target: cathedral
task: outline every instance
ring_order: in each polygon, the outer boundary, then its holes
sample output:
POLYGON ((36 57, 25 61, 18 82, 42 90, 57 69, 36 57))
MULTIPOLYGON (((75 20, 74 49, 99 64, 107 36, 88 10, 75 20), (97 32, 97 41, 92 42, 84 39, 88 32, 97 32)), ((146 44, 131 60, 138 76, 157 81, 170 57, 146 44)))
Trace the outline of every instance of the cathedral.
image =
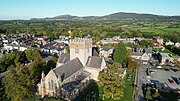
POLYGON ((88 81, 93 80, 97 81, 98 79, 99 72, 103 70, 102 69, 106 68, 106 64, 104 58, 99 57, 98 53, 94 50, 92 48, 92 39, 86 38, 75 38, 77 39, 72 39, 70 42, 70 54, 68 53, 60 53, 56 66, 57 67, 49 71, 49 73, 45 76, 46 75, 42 72, 41 82, 38 85, 38 94, 42 96, 42 98, 45 96, 61 97, 62 99, 71 101, 73 100, 82 92, 87 88, 90 83, 91 82, 88 81))

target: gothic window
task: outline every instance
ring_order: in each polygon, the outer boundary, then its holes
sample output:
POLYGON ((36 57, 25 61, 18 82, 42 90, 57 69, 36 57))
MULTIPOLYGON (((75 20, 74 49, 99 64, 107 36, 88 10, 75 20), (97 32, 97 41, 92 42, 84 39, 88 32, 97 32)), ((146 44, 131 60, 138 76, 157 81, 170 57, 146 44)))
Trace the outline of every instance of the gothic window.
POLYGON ((75 53, 79 53, 79 48, 77 44, 75 48, 75 53))
POLYGON ((54 90, 54 82, 55 81, 51 80, 51 86, 50 90, 54 90))
POLYGON ((53 89, 55 92, 56 88, 56 83, 54 83, 54 87, 53 89))
POLYGON ((48 83, 48 87, 50 90, 51 85, 50 87, 50 80, 48 83))

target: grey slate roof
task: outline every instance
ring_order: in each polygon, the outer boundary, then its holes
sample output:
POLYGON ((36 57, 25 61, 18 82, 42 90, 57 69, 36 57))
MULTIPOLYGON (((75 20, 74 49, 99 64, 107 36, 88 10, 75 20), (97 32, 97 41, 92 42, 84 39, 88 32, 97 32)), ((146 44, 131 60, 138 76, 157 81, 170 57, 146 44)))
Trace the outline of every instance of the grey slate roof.
POLYGON ((132 52, 132 55, 141 56, 143 55, 143 52, 132 52))
POLYGON ((95 56, 99 57, 99 54, 98 53, 94 48, 93 51, 92 55, 95 56))
POLYGON ((163 57, 169 57, 171 56, 167 53, 161 53, 159 54, 163 57))
POLYGON ((79 74, 75 80, 65 84, 65 85, 62 86, 62 88, 70 93, 76 88, 80 86, 82 79, 83 81, 86 77, 90 76, 91 73, 87 72, 88 71, 83 71, 80 75, 79 74))
POLYGON ((64 43, 50 42, 52 43, 49 43, 43 46, 44 49, 52 49, 60 51, 64 49, 65 48, 61 48, 61 46, 64 46, 64 43))
POLYGON ((61 82, 62 81, 69 77, 70 76, 84 67, 83 65, 78 58, 76 58, 59 67, 53 69, 53 70, 55 74, 58 78, 61 78, 61 82))
POLYGON ((113 47, 108 46, 104 46, 102 50, 109 51, 111 49, 113 49, 113 47))
POLYGON ((88 67, 101 68, 102 58, 95 56, 89 56, 87 61, 86 66, 88 67))
POLYGON ((135 53, 135 49, 132 49, 132 55, 141 56, 145 53, 143 52, 149 53, 153 53, 153 52, 152 48, 137 48, 135 53))
POLYGON ((57 62, 60 63, 66 63, 70 61, 70 54, 66 53, 61 53, 59 57, 57 62))
POLYGON ((111 65, 114 61, 113 62, 112 58, 104 58, 106 62, 111 63, 111 65))
POLYGON ((153 52, 152 48, 146 48, 145 51, 147 53, 153 53, 153 52))

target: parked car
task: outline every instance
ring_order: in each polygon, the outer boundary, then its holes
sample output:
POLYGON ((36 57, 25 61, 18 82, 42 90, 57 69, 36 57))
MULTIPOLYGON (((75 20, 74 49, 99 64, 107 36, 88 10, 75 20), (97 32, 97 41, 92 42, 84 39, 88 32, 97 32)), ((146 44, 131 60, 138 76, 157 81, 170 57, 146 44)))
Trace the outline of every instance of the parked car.
POLYGON ((172 84, 174 84, 174 81, 170 79, 167 80, 172 84))
POLYGON ((179 86, 180 82, 177 77, 173 77, 172 75, 172 78, 179 86))

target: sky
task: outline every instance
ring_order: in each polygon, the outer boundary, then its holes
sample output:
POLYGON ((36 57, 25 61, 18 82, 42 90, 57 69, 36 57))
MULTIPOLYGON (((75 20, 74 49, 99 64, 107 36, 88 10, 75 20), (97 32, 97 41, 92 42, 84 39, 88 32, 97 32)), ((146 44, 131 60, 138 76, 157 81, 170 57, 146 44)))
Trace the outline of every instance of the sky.
POLYGON ((98 16, 107 15, 113 13, 121 12, 142 13, 154 14, 163 15, 168 15, 172 16, 173 15, 180 15, 180 0, 0 0, 0 20, 22 19, 39 18, 50 17, 67 14, 79 16, 98 16))

